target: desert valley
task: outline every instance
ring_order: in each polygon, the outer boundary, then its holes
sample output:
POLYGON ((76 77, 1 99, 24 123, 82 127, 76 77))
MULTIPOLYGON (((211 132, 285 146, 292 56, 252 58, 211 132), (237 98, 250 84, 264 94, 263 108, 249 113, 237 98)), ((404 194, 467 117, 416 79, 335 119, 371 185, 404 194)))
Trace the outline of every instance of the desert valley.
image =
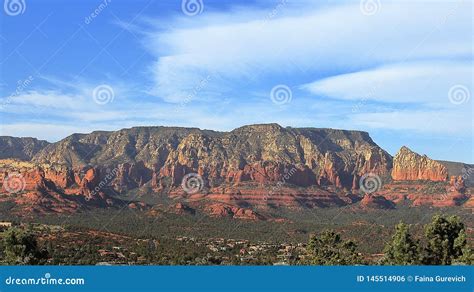
MULTIPOLYGON (((18 224, 39 223, 51 226, 84 228, 84 233, 132 235, 136 238, 170 238, 174 240, 186 238, 191 242, 202 241, 216 249, 214 242, 248 240, 271 246, 270 241, 277 245, 276 250, 297 248, 311 233, 320 231, 324 228, 335 228, 352 238, 365 242, 367 257, 375 256, 389 237, 394 225, 402 220, 416 225, 426 223, 432 215, 442 213, 459 215, 468 226, 469 241, 472 237, 472 213, 474 206, 473 188, 474 184, 473 165, 455 162, 437 161, 414 152, 404 145, 393 157, 374 142, 366 132, 330 129, 281 127, 277 124, 247 125, 228 132, 219 132, 194 128, 160 127, 139 127, 111 132, 99 131, 88 134, 73 134, 55 143, 30 138, 0 137, 1 220, 18 224)), ((58 238, 69 237, 63 231, 58 238)))

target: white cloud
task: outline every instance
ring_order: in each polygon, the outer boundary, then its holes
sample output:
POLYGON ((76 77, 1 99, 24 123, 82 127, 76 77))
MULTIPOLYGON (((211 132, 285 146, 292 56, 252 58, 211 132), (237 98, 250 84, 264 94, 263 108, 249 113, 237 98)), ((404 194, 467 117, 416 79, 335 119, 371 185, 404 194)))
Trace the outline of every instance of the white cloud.
MULTIPOLYGON (((250 78, 258 79, 279 74, 290 78, 295 74, 312 74, 317 75, 343 71, 357 71, 388 63, 423 59, 463 58, 472 56, 471 34, 468 28, 472 25, 471 3, 467 1, 451 2, 432 2, 428 4, 421 1, 397 3, 384 2, 378 14, 369 17, 360 12, 358 1, 351 4, 319 7, 312 7, 307 3, 298 9, 266 21, 263 13, 261 18, 255 18, 256 11, 240 9, 231 13, 201 15, 195 22, 179 18, 169 25, 174 28, 164 31, 150 32, 146 47, 158 58, 151 68, 154 75, 155 86, 152 92, 168 101, 178 101, 183 99, 186 94, 202 77, 208 74, 227 80, 231 80, 237 87, 250 78)), ((161 22, 157 20, 157 25, 162 26, 161 22)), ((296 8, 288 6, 288 10, 296 8)))
POLYGON ((385 102, 410 103, 424 103, 433 105, 450 106, 448 95, 449 89, 453 86, 459 84, 463 84, 472 90, 472 82, 473 70, 471 62, 439 62, 432 62, 403 63, 384 66, 364 71, 339 75, 323 79, 304 85, 302 88, 309 90, 312 94, 327 96, 340 99, 353 100, 372 100, 385 102))
POLYGON ((137 103, 134 97, 140 95, 140 91, 134 89, 133 85, 116 82, 107 82, 78 80, 77 82, 71 82, 64 78, 64 80, 49 76, 40 78, 46 82, 43 86, 17 92, 14 94, 0 98, 0 113, 3 115, 14 115, 14 119, 24 115, 30 120, 38 119, 41 120, 56 119, 60 118, 67 121, 74 120, 78 122, 85 123, 101 121, 112 121, 128 119, 132 116, 127 112, 133 110, 136 104, 140 109, 140 103, 137 103), (95 88, 107 88, 106 97, 101 99, 100 92, 95 90, 95 88))
MULTIPOLYGON (((20 136, 29 135, 54 141, 75 132, 89 132, 95 130, 110 130, 139 125, 191 126, 219 130, 229 130, 243 124, 277 122, 285 126, 331 127, 368 130, 374 128, 468 136, 472 122, 472 103, 458 106, 449 103, 447 93, 451 85, 462 84, 472 89, 472 3, 468 1, 405 1, 397 4, 383 0, 381 10, 373 16, 365 16, 359 9, 359 1, 323 5, 310 1, 290 1, 269 18, 275 6, 264 9, 239 8, 213 13, 208 10, 197 18, 187 17, 147 20, 145 31, 140 32, 146 47, 156 60, 150 65, 153 96, 143 95, 144 85, 140 88, 124 82, 109 82, 115 93, 114 101, 105 105, 94 104, 92 93, 94 87, 105 82, 85 81, 71 82, 50 77, 45 78, 53 87, 35 88, 12 98, 2 112, 13 118, 2 125, 0 134, 20 136), (286 84, 293 89, 293 99, 290 104, 280 107, 272 103, 269 96, 270 89, 277 84, 286 84), (351 110, 361 99, 366 99, 355 114, 351 110), (416 102, 413 107, 391 107, 397 103, 404 104, 416 102), (376 112, 371 102, 380 103, 376 112), (298 86, 306 83, 304 92, 298 86), (202 86, 202 81, 209 78, 209 82, 202 86)), ((132 31, 144 28, 129 26, 132 31)))
POLYGON ((46 107, 54 109, 78 109, 84 107, 84 98, 81 96, 76 96, 68 94, 64 94, 56 91, 45 91, 41 92, 35 91, 30 91, 14 96, 8 97, 5 102, 9 104, 15 105, 15 104, 24 106, 41 107, 46 107))
POLYGON ((92 129, 92 125, 75 125, 75 126, 58 123, 45 123, 23 122, 25 123, 5 124, 0 125, 0 136, 30 137, 47 140, 51 142, 57 141, 66 137, 74 133, 80 133, 91 132, 97 129, 92 129))
POLYGON ((368 113, 351 115, 350 119, 351 123, 367 128, 377 128, 397 130, 412 131, 416 133, 445 134, 453 136, 463 136, 472 139, 472 129, 473 125, 471 116, 463 116, 454 111, 418 111, 409 110, 405 111, 398 111, 379 113, 368 113))

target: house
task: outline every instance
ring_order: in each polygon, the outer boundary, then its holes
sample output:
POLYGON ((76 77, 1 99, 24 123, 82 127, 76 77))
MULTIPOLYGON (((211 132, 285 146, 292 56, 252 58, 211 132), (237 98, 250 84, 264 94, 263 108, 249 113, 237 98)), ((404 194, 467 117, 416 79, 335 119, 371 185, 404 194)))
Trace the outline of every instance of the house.
POLYGON ((0 227, 8 228, 12 226, 12 223, 10 222, 0 222, 0 227))
POLYGON ((12 225, 12 223, 10 222, 0 222, 0 231, 3 231, 11 227, 12 225))

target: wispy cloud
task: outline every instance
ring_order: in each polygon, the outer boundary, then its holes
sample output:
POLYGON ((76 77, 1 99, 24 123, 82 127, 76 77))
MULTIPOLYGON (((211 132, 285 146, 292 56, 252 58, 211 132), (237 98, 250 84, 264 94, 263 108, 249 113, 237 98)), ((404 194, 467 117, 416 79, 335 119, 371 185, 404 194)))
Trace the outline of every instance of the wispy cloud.
MULTIPOLYGON (((424 59, 467 58, 472 57, 469 28, 471 24, 470 4, 466 2, 431 2, 427 5, 421 1, 398 3, 386 2, 378 13, 369 17, 360 12, 359 2, 343 5, 313 7, 309 4, 296 8, 292 6, 286 9, 297 9, 301 14, 285 13, 269 20, 264 17, 254 18, 258 13, 253 9, 242 9, 229 13, 204 15, 194 22, 179 18, 169 25, 176 28, 164 31, 150 32, 147 43, 148 49, 153 52, 157 59, 151 68, 154 75, 155 84, 153 93, 169 101, 178 101, 199 79, 208 74, 219 76, 224 80, 231 80, 237 86, 256 80, 260 82, 270 77, 290 79, 295 74, 308 78, 308 74, 317 77, 327 77, 339 72, 352 72, 390 63, 424 59)), ((156 20, 158 26, 161 20, 156 20)))
POLYGON ((456 112, 452 111, 422 111, 406 110, 404 111, 396 111, 376 113, 355 114, 350 116, 350 120, 352 124, 359 125, 366 128, 385 129, 411 131, 415 133, 434 134, 448 134, 454 137, 459 136, 470 138, 472 137, 472 118, 460 115, 456 112))
POLYGON ((472 90, 471 78, 474 72, 470 62, 430 61, 426 62, 408 62, 388 65, 367 70, 360 71, 353 73, 342 74, 314 81, 301 87, 316 95, 322 95, 334 98, 349 100, 358 100, 362 99, 385 102, 412 103, 435 105, 446 107, 450 105, 448 97, 449 90, 453 85, 460 84, 465 84, 472 90))
MULTIPOLYGON (((110 130, 139 125, 167 125, 190 126, 227 131, 243 124, 277 122, 285 126, 304 126, 396 131, 407 133, 432 133, 438 137, 472 139, 472 97, 461 104, 450 101, 448 94, 455 85, 470 94, 474 92, 472 80, 472 1, 382 1, 375 14, 368 15, 361 10, 359 1, 264 1, 208 7, 197 18, 168 12, 158 15, 141 15, 131 24, 114 17, 110 21, 115 29, 126 29, 117 42, 127 35, 137 46, 129 46, 146 55, 144 63, 138 62, 126 80, 110 77, 110 68, 104 68, 99 57, 93 76, 106 76, 102 79, 68 79, 68 71, 36 78, 35 82, 14 96, 3 96, 1 101, 7 104, 0 109, 3 120, 0 134, 14 134, 21 130, 28 135, 55 140, 73 132, 85 132, 101 129, 110 130), (272 102, 270 92, 277 84, 288 87, 292 95, 291 103, 279 104, 272 102), (95 89, 103 84, 107 95, 112 88, 113 98, 105 99, 106 104, 94 100, 95 89), (136 71, 148 73, 145 77, 136 71)), ((121 57, 110 47, 115 62, 121 57)), ((95 35, 94 26, 88 26, 88 32, 95 35)), ((390 145, 398 143, 394 137, 390 145)))

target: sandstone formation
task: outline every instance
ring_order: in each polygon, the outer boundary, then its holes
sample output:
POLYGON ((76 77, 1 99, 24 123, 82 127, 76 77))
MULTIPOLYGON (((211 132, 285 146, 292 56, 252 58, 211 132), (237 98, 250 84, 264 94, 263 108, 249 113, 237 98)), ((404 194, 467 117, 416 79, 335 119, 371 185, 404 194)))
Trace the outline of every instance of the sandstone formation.
POLYGON ((189 206, 180 202, 174 205, 171 211, 174 213, 179 214, 195 214, 195 210, 189 206))
POLYGON ((388 200, 383 196, 366 194, 361 201, 361 206, 369 208, 384 209, 392 209, 395 207, 395 203, 392 201, 388 200))
POLYGON ((54 163, 76 167, 95 165, 103 167, 115 167, 119 164, 136 164, 132 174, 136 180, 132 182, 127 178, 115 186, 122 187, 129 181, 132 188, 151 180, 154 187, 159 190, 167 186, 175 187, 180 185, 185 174, 193 172, 203 175, 208 186, 215 186, 225 182, 233 184, 249 181, 257 182, 262 184, 269 183, 284 182, 304 187, 313 185, 330 186, 348 189, 352 188, 354 179, 370 171, 381 175, 389 174, 392 162, 391 156, 373 142, 366 132, 309 128, 284 128, 276 124, 261 124, 241 127, 230 132, 218 132, 188 128, 158 127, 143 127, 127 129, 114 132, 94 132, 90 134, 74 134, 56 143, 47 146, 34 157, 33 161, 40 163, 54 163), (170 179, 170 185, 162 181, 170 179))
POLYGON ((235 219, 256 220, 262 220, 265 218, 253 210, 220 203, 213 203, 215 204, 208 205, 205 210, 210 216, 217 217, 230 217, 235 219))
POLYGON ((460 162, 444 161, 437 161, 446 167, 450 176, 462 177, 463 180, 466 187, 474 187, 474 165, 460 162))
POLYGON ((448 177, 447 168, 440 163, 429 158, 426 155, 422 156, 412 151, 408 148, 404 146, 399 151, 393 159, 393 168, 391 174, 393 180, 417 180, 440 181, 446 181, 448 177))
POLYGON ((110 196, 100 187, 100 181, 97 170, 93 168, 73 170, 65 166, 57 166, 45 164, 37 164, 14 160, 0 160, 0 201, 13 201, 20 206, 20 210, 28 210, 37 213, 58 212, 56 213, 74 212, 80 210, 84 210, 90 207, 102 207, 119 206, 125 203, 110 196))
POLYGON ((175 203, 165 206, 152 205, 148 214, 160 215, 166 212, 192 215, 198 210, 213 216, 224 216, 241 219, 257 220, 270 219, 264 213, 281 208, 296 210, 303 208, 337 207, 356 204, 364 208, 393 208, 400 203, 408 202, 414 206, 427 205, 438 207, 455 206, 472 203, 466 171, 448 178, 447 164, 451 169, 459 168, 459 164, 441 163, 402 147, 394 158, 377 146, 366 132, 310 128, 284 128, 276 124, 262 124, 242 127, 229 132, 218 132, 193 128, 159 127, 139 127, 111 132, 99 131, 88 134, 74 134, 56 143, 49 143, 30 138, 0 137, 0 154, 14 159, 0 160, 0 202, 14 201, 21 209, 42 213, 51 212, 75 212, 92 208, 112 208, 124 206, 133 209, 145 209, 150 207, 140 201, 141 195, 170 199, 175 203), (360 180, 366 173, 380 180, 380 189, 363 197, 360 189, 360 180), (10 192, 4 180, 11 174, 19 174, 24 185, 20 191, 10 192), (131 191, 135 201, 125 199, 131 191))

